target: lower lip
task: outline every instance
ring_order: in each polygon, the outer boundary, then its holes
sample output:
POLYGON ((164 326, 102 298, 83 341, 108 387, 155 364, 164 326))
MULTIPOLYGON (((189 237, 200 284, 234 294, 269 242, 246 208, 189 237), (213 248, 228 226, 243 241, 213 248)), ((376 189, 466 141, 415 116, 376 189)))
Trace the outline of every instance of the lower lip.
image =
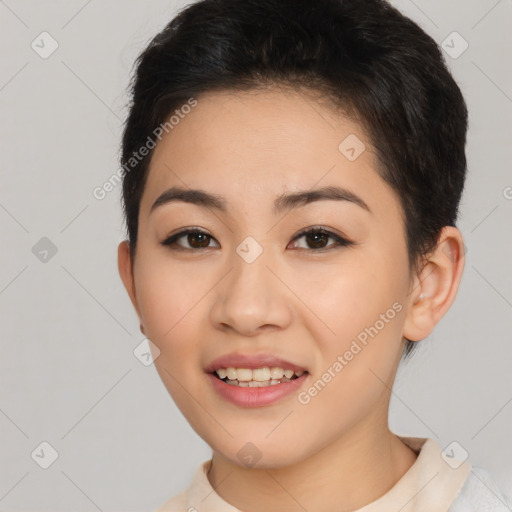
POLYGON ((241 387, 226 383, 212 374, 207 374, 213 386, 214 390, 227 400, 238 406, 245 407, 262 407, 273 403, 293 393, 299 389, 309 374, 305 373, 299 377, 290 381, 274 385, 270 385, 265 387, 241 387))

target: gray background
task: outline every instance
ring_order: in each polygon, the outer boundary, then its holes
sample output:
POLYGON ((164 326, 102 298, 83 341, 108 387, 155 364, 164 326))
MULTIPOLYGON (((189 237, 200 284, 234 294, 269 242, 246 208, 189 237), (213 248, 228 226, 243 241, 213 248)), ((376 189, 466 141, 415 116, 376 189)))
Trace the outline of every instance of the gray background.
MULTIPOLYGON (((124 238, 119 187, 98 201, 91 192, 116 172, 121 125, 126 115, 126 89, 133 60, 151 37, 168 22, 182 3, 159 0, 128 2, 119 0, 33 1, 0 0, 0 39, 3 51, 0 79, 1 130, 0 141, 1 176, 0 218, 2 238, 0 256, 1 353, 0 448, 0 511, 150 511, 187 485, 196 466, 211 455, 208 447, 191 429, 169 397, 152 365, 145 367, 133 352, 143 339, 136 317, 117 272, 117 244, 124 238), (45 440, 58 452, 58 459, 47 469, 42 469, 30 454, 45 440), (31 48, 32 40, 48 51, 51 42, 37 37, 45 30, 58 42, 58 49, 45 60, 31 48), (45 255, 43 236, 51 240, 58 252, 45 255)), ((467 246, 466 270, 456 302, 411 362, 401 368, 391 403, 390 426, 398 434, 433 438, 443 447, 456 440, 469 454, 469 463, 487 468, 504 491, 512 496, 512 415, 511 342, 512 312, 511 149, 512 77, 510 40, 512 7, 511 0, 453 1, 400 0, 393 3, 417 22, 440 44, 455 30, 470 44, 467 50, 456 58, 445 56, 467 100, 471 119, 468 142, 469 173, 459 224, 467 246)), ((461 49, 460 41, 448 39, 452 53, 461 49)))

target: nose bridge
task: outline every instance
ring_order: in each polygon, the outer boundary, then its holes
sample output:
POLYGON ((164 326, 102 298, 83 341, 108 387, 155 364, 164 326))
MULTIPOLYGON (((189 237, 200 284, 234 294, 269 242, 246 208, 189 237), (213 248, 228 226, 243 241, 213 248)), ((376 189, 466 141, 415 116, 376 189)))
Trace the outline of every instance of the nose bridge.
POLYGON ((236 300, 241 306, 245 303, 247 308, 262 308, 276 291, 270 278, 273 277, 268 269, 270 250, 268 247, 264 247, 264 241, 258 242, 254 236, 247 236, 236 248, 230 259, 233 269, 230 278, 228 298, 233 302, 236 300))
POLYGON ((227 276, 220 292, 217 296, 214 308, 214 321, 219 324, 226 324, 238 331, 247 334, 254 332, 261 326, 271 324, 282 327, 290 320, 289 307, 284 288, 280 282, 266 266, 272 267, 272 250, 252 236, 247 236, 235 248, 233 252, 229 257, 228 263, 232 269, 227 276))

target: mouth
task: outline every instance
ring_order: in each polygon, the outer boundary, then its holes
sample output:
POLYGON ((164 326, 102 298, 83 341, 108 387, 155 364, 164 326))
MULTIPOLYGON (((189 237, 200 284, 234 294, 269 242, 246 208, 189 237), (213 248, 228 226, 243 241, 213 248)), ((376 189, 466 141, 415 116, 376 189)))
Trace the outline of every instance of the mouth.
POLYGON ((265 407, 275 404, 299 391, 309 378, 309 372, 298 368, 292 370, 279 367, 267 367, 251 368, 236 367, 219 368, 206 374, 210 381, 214 392, 223 399, 241 408, 265 407))

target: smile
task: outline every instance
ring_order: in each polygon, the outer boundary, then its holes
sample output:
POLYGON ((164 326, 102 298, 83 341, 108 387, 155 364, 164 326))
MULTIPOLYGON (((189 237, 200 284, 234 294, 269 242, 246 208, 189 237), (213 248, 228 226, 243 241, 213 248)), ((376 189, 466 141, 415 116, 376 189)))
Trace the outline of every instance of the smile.
POLYGON ((228 368, 218 368, 215 372, 219 379, 230 385, 242 387, 265 387, 277 385, 285 382, 289 382, 298 378, 306 372, 301 370, 295 371, 291 369, 284 369, 280 367, 265 367, 252 369, 244 368, 236 368, 230 367, 228 368))
MULTIPOLYGON (((240 369, 228 368, 225 369, 226 373, 230 370, 236 370, 236 376, 242 378, 229 379, 227 374, 222 380, 217 371, 206 374, 209 379, 215 393, 223 399, 239 407, 244 407, 248 408, 257 407, 264 407, 275 403, 294 393, 298 392, 306 380, 309 376, 308 371, 298 371, 298 376, 294 371, 290 378, 283 373, 287 370, 282 370, 283 376, 278 379, 269 378, 264 380, 255 380, 255 376, 261 378, 266 375, 265 367, 253 370, 241 368, 240 369), (263 370, 263 375, 259 374, 257 370, 263 370), (256 376, 252 373, 256 370, 256 376), (248 370, 251 374, 245 373, 248 370), (247 377, 251 380, 245 380, 247 377), (241 370, 240 374, 237 372, 241 370)), ((273 368, 267 367, 268 372, 273 368)), ((222 368, 219 374, 223 375, 222 368)), ((234 376, 231 372, 229 376, 234 376)), ((277 372, 273 375, 279 375, 277 372)))

